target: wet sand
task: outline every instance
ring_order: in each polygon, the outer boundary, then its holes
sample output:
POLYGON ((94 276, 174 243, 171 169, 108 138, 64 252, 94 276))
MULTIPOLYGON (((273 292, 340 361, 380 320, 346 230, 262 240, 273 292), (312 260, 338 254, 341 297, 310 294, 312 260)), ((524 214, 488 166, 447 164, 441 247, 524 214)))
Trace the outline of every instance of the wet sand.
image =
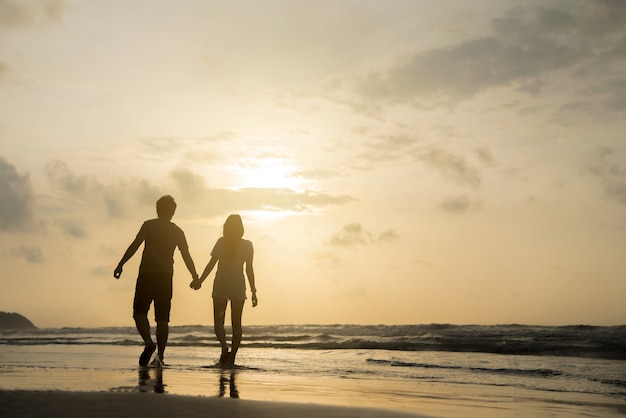
POLYGON ((15 417, 28 418, 64 416, 68 418, 101 417, 136 418, 145 416, 158 417, 190 417, 239 418, 288 418, 292 417, 305 418, 353 418, 357 417, 386 418, 426 417, 421 415, 379 409, 347 407, 268 401, 257 401, 225 398, 173 395, 162 395, 151 393, 127 393, 91 392, 0 390, 0 409, 3 417, 10 418, 15 417))

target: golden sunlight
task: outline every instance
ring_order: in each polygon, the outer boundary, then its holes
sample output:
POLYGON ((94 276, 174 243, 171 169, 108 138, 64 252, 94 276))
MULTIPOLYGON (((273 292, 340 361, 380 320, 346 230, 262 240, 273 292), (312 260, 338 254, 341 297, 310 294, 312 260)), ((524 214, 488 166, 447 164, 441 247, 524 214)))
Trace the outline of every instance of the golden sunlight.
POLYGON ((296 191, 300 190, 303 183, 303 179, 295 174, 298 170, 297 166, 291 162, 283 158, 270 157, 258 158, 245 158, 231 168, 234 178, 235 187, 240 188, 288 188, 296 191))
POLYGON ((247 211, 241 211, 241 216, 245 219, 247 224, 260 224, 265 225, 270 224, 274 222, 279 221, 287 217, 300 215, 303 213, 298 211, 276 210, 249 210, 247 211))

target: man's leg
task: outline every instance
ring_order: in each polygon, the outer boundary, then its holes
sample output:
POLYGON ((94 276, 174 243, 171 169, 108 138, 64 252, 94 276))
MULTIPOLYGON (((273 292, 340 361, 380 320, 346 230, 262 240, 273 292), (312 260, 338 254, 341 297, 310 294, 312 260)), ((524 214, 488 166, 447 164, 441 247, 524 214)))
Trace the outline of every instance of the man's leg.
POLYGON ((161 361, 161 365, 164 358, 164 353, 167 345, 169 333, 169 324, 171 307, 172 293, 172 274, 155 274, 154 288, 155 294, 154 309, 155 307, 156 335, 158 353, 158 357, 161 361))
POLYGON ((232 300, 231 303, 231 319, 233 334, 232 338, 232 342, 231 353, 229 361, 234 364, 235 359, 236 355, 241 343, 242 337, 242 313, 245 301, 246 300, 232 300))
POLYGON ((141 336, 144 341, 145 345, 144 349, 140 356, 139 361, 139 366, 147 366, 149 362, 152 355, 156 349, 156 346, 152 340, 150 333, 150 328, 149 323, 147 317, 147 313, 143 314, 135 313, 134 317, 137 329, 141 336))
POLYGON ((227 299, 213 297, 214 321, 214 331, 217 338, 220 343, 222 352, 221 353, 220 361, 224 360, 224 356, 228 353, 228 346, 226 340, 225 328, 224 326, 226 309, 227 305, 227 299))
POLYGON ((169 331, 169 325, 167 320, 157 320, 157 324, 156 335, 158 351, 158 356, 162 361, 164 357, 164 352, 167 344, 169 331))
POLYGON ((153 345, 154 343, 151 337, 150 331, 150 327, 149 322, 147 317, 147 313, 143 314, 139 313, 135 313, 134 316, 136 327, 146 346, 153 345))
POLYGON ((154 345, 150 333, 150 325, 147 317, 150 305, 152 302, 152 295, 147 291, 146 282, 140 275, 137 280, 133 304, 133 317, 138 331, 146 346, 154 345))
POLYGON ((156 347, 151 337, 150 331, 150 327, 147 315, 151 301, 151 296, 146 294, 138 279, 133 306, 133 317, 138 331, 144 342, 145 346, 143 351, 140 356, 139 361, 139 366, 147 366, 156 347))

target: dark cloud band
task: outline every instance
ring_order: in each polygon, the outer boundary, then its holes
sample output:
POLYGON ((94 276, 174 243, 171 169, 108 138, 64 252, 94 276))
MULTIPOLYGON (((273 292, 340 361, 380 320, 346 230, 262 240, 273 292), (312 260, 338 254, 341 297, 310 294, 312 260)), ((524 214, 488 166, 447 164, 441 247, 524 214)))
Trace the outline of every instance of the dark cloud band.
POLYGON ((25 174, 20 174, 15 167, 0 156, 0 231, 17 230, 27 228, 32 223, 33 219, 35 197, 31 185, 29 176, 25 174))

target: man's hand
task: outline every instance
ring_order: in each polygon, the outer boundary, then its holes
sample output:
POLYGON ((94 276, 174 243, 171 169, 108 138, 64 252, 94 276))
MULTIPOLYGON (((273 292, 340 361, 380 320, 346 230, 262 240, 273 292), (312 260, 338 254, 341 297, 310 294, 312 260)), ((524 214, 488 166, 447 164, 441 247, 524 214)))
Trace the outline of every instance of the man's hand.
POLYGON ((114 271, 114 277, 117 279, 119 279, 122 273, 122 264, 118 265, 114 271))
POLYGON ((190 284, 190 288, 197 290, 201 288, 202 284, 202 283, 198 278, 194 278, 190 284))
POLYGON ((258 301, 257 296, 255 291, 253 294, 252 292, 252 307, 256 307, 258 305, 258 301))

